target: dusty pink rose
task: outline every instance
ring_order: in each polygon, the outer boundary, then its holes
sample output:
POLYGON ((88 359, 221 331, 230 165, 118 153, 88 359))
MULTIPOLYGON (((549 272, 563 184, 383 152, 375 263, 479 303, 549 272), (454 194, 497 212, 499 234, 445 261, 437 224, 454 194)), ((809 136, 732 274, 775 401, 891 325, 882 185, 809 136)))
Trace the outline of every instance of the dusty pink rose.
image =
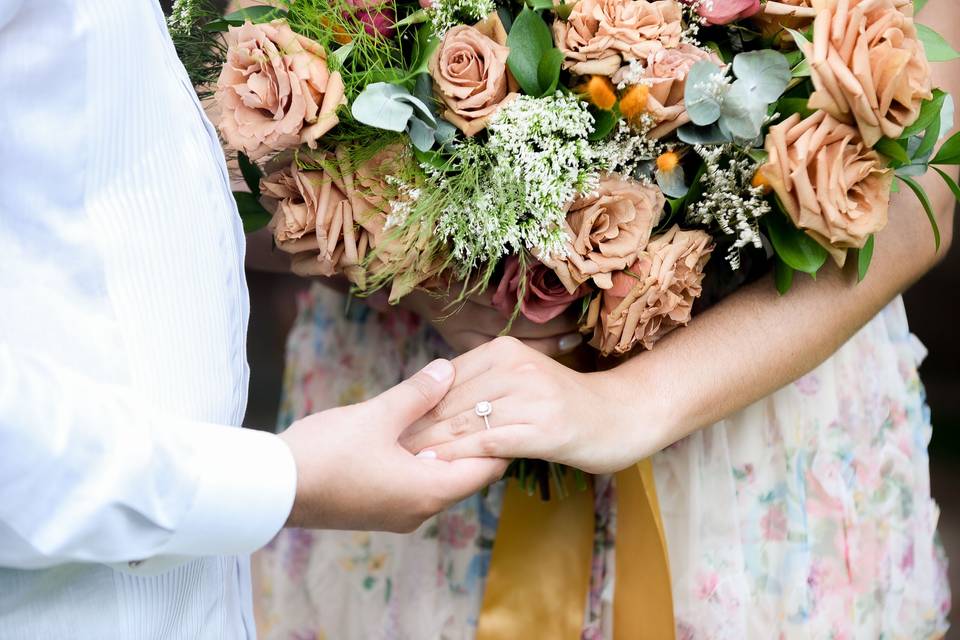
POLYGON ((879 154, 866 146, 856 128, 838 121, 822 110, 804 119, 797 114, 770 128, 766 141, 769 162, 761 167, 762 175, 771 186, 793 222, 826 249, 841 267, 844 263, 848 248, 862 248, 869 236, 886 226, 890 191, 893 175, 879 154))
MULTIPOLYGON (((575 301, 586 295, 589 291, 588 287, 582 286, 570 293, 559 279, 554 271, 540 262, 527 266, 524 297, 520 302, 520 313, 526 318, 536 323, 543 324, 559 316, 575 301)), ((492 299, 493 306, 499 310, 506 317, 511 317, 517 306, 518 293, 521 283, 521 268, 518 256, 511 256, 505 262, 503 274, 492 299)))
POLYGON ((553 22, 554 39, 557 47, 564 55, 564 67, 579 75, 599 75, 612 76, 627 60, 642 60, 661 47, 673 48, 679 45, 682 29, 680 5, 673 0, 659 0, 652 2, 645 0, 578 0, 566 20, 558 19, 553 22))
POLYGON ((457 127, 467 136, 472 136, 486 127, 489 120, 500 106, 517 95, 517 85, 506 65, 509 49, 506 45, 507 35, 498 15, 494 12, 484 20, 473 26, 459 25, 450 29, 429 62, 429 71, 434 83, 436 93, 445 106, 443 117, 457 127))
MULTIPOLYGON (((697 6, 697 12, 711 25, 723 25, 755 15, 761 10, 760 0, 704 0, 697 6)), ((688 4, 692 4, 691 0, 683 0, 688 4)))
POLYGON ((655 140, 669 134, 679 127, 689 122, 684 100, 686 79, 691 68, 699 61, 710 61, 722 67, 723 61, 713 52, 709 52, 687 43, 683 43, 673 49, 660 48, 647 58, 647 64, 642 75, 642 80, 649 88, 646 110, 659 124, 646 135, 655 140))
POLYGON ((701 230, 683 231, 675 225, 663 235, 653 238, 635 263, 628 270, 615 273, 612 287, 592 301, 584 329, 595 331, 591 344, 605 355, 628 353, 637 343, 649 350, 662 337, 677 327, 689 323, 694 302, 702 292, 703 271, 713 248, 709 234, 701 230))
POLYGON ((811 74, 815 89, 809 100, 810 109, 823 109, 838 120, 854 123, 860 129, 864 142, 871 147, 882 137, 898 138, 906 127, 916 121, 922 101, 932 97, 931 71, 912 16, 912 5, 901 6, 900 0, 812 0, 817 15, 814 21, 813 43, 806 46, 805 52, 810 62, 811 74))
POLYGON ((239 27, 231 27, 226 37, 228 45, 227 59, 218 81, 216 98, 221 110, 219 129, 229 145, 254 159, 276 152, 306 144, 316 147, 316 140, 338 123, 336 109, 345 103, 344 86, 339 72, 329 72, 325 52, 321 45, 292 31, 285 21, 277 20, 269 23, 255 24, 248 22, 239 27))
POLYGON ((612 274, 634 262, 649 240, 652 230, 660 219, 666 199, 659 188, 616 175, 609 175, 601 179, 595 192, 577 199, 569 206, 566 219, 568 238, 565 257, 545 257, 541 260, 555 271, 569 293, 576 291, 581 284, 589 280, 603 290, 612 287, 612 274))

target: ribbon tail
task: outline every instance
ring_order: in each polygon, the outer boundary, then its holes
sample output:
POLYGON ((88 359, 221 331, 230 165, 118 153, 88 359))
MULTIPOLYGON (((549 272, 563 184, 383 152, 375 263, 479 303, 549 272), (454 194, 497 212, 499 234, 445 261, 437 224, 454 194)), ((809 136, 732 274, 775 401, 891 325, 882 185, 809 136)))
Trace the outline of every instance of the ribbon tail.
POLYGON ((669 563, 666 542, 655 487, 651 459, 646 459, 616 475, 617 511, 615 559, 614 620, 614 640, 672 640, 676 637, 669 563))
POLYGON ((507 485, 475 640, 515 640, 519 638, 549 638, 553 640, 578 640, 581 636, 590 584, 594 530, 594 499, 592 487, 587 490, 572 489, 566 498, 546 501, 527 495, 516 480, 511 479, 507 485))

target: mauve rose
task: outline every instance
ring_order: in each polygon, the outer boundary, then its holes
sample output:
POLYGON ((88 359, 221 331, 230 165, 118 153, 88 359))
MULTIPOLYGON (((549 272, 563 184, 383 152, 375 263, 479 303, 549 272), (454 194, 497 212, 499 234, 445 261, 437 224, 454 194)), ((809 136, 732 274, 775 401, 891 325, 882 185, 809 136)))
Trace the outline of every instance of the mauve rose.
POLYGON ((554 40, 558 49, 564 54, 564 67, 579 75, 597 75, 612 76, 626 61, 642 59, 661 47, 675 47, 679 45, 682 31, 681 8, 675 0, 658 0, 652 3, 645 0, 578 0, 566 20, 558 19, 553 22, 554 40))
POLYGON ((797 114, 770 128, 766 141, 769 162, 761 167, 761 173, 777 195, 784 208, 797 227, 803 230, 826 249, 838 265, 844 265, 848 248, 862 248, 870 235, 882 229, 886 224, 893 172, 884 167, 884 162, 878 153, 866 147, 857 128, 838 121, 822 110, 804 119, 797 114))
MULTIPOLYGON (((705 0, 698 5, 697 12, 711 25, 724 25, 741 19, 750 17, 758 13, 761 8, 760 0, 705 0)), ((688 4, 692 4, 691 0, 683 0, 688 4)))
POLYGON ((916 121, 922 101, 932 97, 931 73, 923 45, 919 40, 910 5, 902 6, 901 0, 812 0, 817 15, 814 21, 813 43, 805 47, 815 89, 809 100, 810 109, 823 109, 838 120, 856 123, 867 146, 873 147, 881 137, 898 138, 905 128, 916 121))
MULTIPOLYGON (((393 38, 396 34, 395 24, 396 22, 396 15, 394 10, 388 6, 379 6, 375 3, 366 8, 359 8, 352 13, 352 18, 362 24, 366 32, 372 36, 380 35, 386 38, 393 38)), ((351 17, 351 13, 346 11, 342 14, 347 18, 351 17)))
POLYGON ((434 83, 435 91, 445 107, 443 117, 462 131, 466 136, 472 136, 485 128, 490 118, 503 103, 516 97, 517 85, 506 65, 509 49, 506 45, 507 35, 498 15, 494 12, 474 26, 459 25, 449 29, 429 62, 429 71, 434 83))
POLYGON ((566 244, 566 256, 541 257, 541 261, 554 270, 569 292, 573 292, 584 282, 591 280, 601 289, 612 287, 611 274, 624 268, 633 262, 646 245, 663 211, 665 200, 660 188, 612 174, 601 179, 595 191, 579 198, 569 205, 566 219, 568 240, 566 244))
MULTIPOLYGON (((568 292, 553 270, 538 261, 527 267, 524 297, 520 302, 520 313, 530 321, 540 324, 546 323, 560 315, 575 301, 586 295, 590 290, 585 286, 581 286, 572 293, 568 292)), ((521 282, 521 270, 519 258, 511 255, 505 262, 503 275, 492 298, 492 305, 507 317, 511 317, 516 308, 518 293, 521 282)))
POLYGON ((216 99, 221 111, 219 129, 230 147, 244 153, 252 159, 258 159, 269 154, 305 144, 315 148, 317 140, 339 122, 335 111, 345 102, 343 82, 339 72, 329 72, 325 51, 321 45, 292 31, 285 21, 278 20, 268 23, 254 24, 248 21, 240 27, 230 27, 226 37, 228 45, 227 58, 218 81, 216 99))
POLYGON ((584 330, 595 330, 591 344, 605 355, 628 353, 638 344, 650 350, 658 340, 677 327, 687 324, 691 318, 692 305, 702 292, 703 270, 713 249, 711 237, 702 230, 684 231, 675 225, 669 231, 652 239, 635 263, 627 271, 614 274, 613 286, 592 301, 584 330))

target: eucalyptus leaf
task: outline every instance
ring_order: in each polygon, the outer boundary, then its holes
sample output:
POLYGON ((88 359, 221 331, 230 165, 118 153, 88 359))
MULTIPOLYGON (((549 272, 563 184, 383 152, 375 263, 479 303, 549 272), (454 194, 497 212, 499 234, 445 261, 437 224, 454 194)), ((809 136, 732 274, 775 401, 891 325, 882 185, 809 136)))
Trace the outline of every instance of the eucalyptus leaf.
POLYGON ((751 139, 757 137, 761 132, 767 111, 767 103, 759 100, 749 84, 738 79, 733 85, 725 97, 721 109, 721 120, 734 137, 741 139, 751 139))
POLYGON ((813 275, 821 268, 828 258, 827 251, 802 230, 797 228, 787 216, 781 212, 772 212, 763 218, 770 240, 775 252, 787 265, 796 270, 813 275))
POLYGON ((705 126, 715 123, 721 116, 722 96, 717 95, 715 88, 721 84, 725 72, 710 61, 699 61, 693 65, 688 74, 685 89, 685 106, 692 122, 700 126, 705 126))
POLYGON ((858 282, 862 282, 865 278, 871 262, 874 251, 875 239, 875 235, 870 235, 867 240, 863 248, 859 249, 857 252, 858 276, 858 282))
POLYGON ((435 140, 435 129, 414 115, 409 121, 407 132, 414 147, 422 151, 427 151, 432 148, 435 140))
POLYGON ((733 61, 733 71, 738 80, 734 84, 734 90, 739 83, 746 86, 739 90, 746 96, 753 100, 767 104, 774 102, 780 98, 790 81, 792 74, 790 65, 785 55, 773 50, 760 50, 742 53, 736 56, 733 61))
POLYGON ((444 120, 438 120, 435 136, 436 142, 441 146, 447 145, 455 139, 457 131, 456 127, 450 123, 444 120))
POLYGON ((928 61, 933 62, 944 62, 960 58, 960 53, 953 49, 945 39, 930 27, 920 23, 916 23, 916 27, 919 40, 923 43, 928 61))
POLYGON ((411 95, 402 87, 388 83, 378 82, 369 85, 357 96, 351 107, 351 113, 356 120, 373 127, 398 132, 405 131, 408 123, 414 112, 414 108, 409 102, 399 99, 402 95, 411 95))
POLYGON ((658 169, 654 173, 657 184, 665 195, 670 198, 681 198, 688 193, 689 187, 686 183, 683 168, 679 165, 671 171, 662 171, 658 169))
POLYGON ((941 139, 954 129, 955 119, 955 103, 952 95, 948 94, 947 93, 940 114, 941 121, 940 130, 940 135, 941 139))
POLYGON ((718 124, 712 124, 706 127, 699 127, 689 123, 678 128, 677 133, 678 138, 683 142, 693 145, 697 144, 702 145, 716 145, 731 142, 731 137, 722 131, 718 124))
POLYGON ((925 163, 912 163, 895 168, 895 175, 900 176, 920 176, 925 174, 928 169, 928 165, 925 163))

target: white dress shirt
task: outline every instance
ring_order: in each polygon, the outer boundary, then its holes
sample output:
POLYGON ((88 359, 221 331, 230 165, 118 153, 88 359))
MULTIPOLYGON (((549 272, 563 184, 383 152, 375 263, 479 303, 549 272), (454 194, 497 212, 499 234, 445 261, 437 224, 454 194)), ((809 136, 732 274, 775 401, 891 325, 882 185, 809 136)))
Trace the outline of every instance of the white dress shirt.
POLYGON ((175 54, 157 0, 0 0, 0 639, 253 638, 247 554, 266 543, 284 523, 295 495, 296 471, 289 449, 274 435, 235 428, 244 416, 248 378, 245 351, 248 300, 243 272, 244 238, 230 191, 222 151, 175 54))

